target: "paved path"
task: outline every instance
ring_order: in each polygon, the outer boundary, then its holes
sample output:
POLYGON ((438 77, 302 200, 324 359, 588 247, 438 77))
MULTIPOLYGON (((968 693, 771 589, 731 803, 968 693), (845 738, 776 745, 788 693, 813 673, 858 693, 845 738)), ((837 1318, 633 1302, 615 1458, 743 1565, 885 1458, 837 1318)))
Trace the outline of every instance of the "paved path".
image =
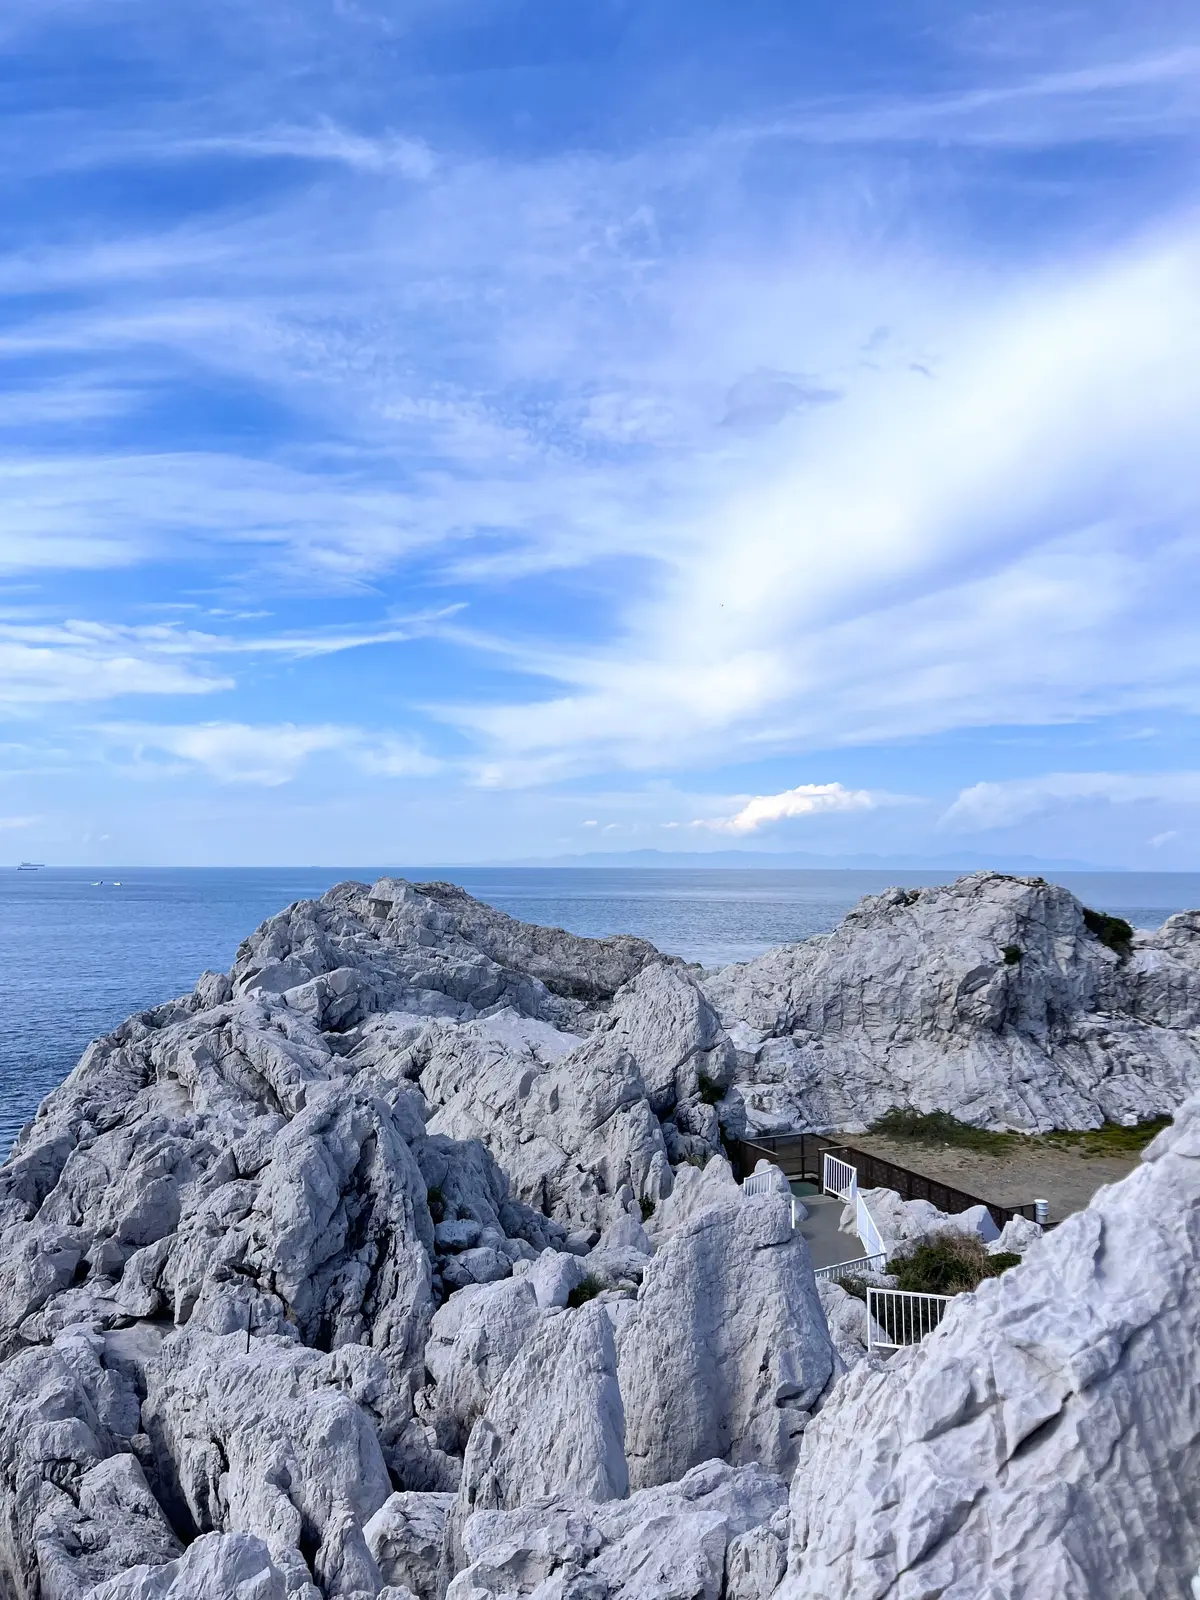
POLYGON ((793 1183, 793 1190, 810 1214, 798 1229, 808 1243, 814 1267, 828 1266, 864 1254, 864 1250, 856 1235, 839 1232, 838 1226, 845 1203, 838 1198, 811 1192, 813 1185, 793 1183))

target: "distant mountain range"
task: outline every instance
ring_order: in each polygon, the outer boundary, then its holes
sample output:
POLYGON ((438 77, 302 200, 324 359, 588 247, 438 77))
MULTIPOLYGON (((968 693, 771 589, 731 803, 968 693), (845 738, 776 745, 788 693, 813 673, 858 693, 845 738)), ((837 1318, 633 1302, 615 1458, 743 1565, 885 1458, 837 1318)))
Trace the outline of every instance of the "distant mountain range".
POLYGON ((994 856, 972 851, 954 852, 939 856, 869 854, 823 855, 810 852, 772 852, 732 849, 708 851, 669 851, 649 848, 627 851, 599 851, 548 858, 523 858, 496 864, 513 866, 682 869, 708 868, 842 870, 853 869, 891 871, 969 872, 984 869, 1018 873, 1127 871, 1071 858, 1044 859, 1029 855, 994 856))

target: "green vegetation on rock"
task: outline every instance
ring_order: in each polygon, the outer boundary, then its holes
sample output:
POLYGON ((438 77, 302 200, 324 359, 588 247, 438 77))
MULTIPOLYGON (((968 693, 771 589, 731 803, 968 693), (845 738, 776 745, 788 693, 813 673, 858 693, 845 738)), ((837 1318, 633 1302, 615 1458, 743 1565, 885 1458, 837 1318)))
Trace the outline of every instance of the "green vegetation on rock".
POLYGON ((1042 1142, 1054 1147, 1070 1150, 1084 1157, 1136 1155, 1159 1133, 1172 1122, 1171 1117, 1161 1116, 1131 1127, 1107 1123, 1098 1129, 1054 1131, 1030 1142, 1042 1142))
POLYGON ((873 1134, 931 1145, 947 1145, 1000 1155, 1010 1150, 1017 1136, 975 1127, 946 1112, 920 1112, 911 1108, 893 1107, 876 1120, 868 1131, 873 1134))
POLYGON ((1129 956, 1134 930, 1130 923, 1124 919, 1084 907, 1083 916, 1087 928, 1107 947, 1123 958, 1129 956))
POLYGON ((978 1236, 947 1229, 941 1232, 927 1236, 890 1260, 887 1270, 896 1277, 898 1288, 906 1291, 947 1295, 973 1291, 985 1278, 997 1276, 1007 1268, 1018 1264, 1021 1258, 1010 1252, 989 1255, 978 1236))

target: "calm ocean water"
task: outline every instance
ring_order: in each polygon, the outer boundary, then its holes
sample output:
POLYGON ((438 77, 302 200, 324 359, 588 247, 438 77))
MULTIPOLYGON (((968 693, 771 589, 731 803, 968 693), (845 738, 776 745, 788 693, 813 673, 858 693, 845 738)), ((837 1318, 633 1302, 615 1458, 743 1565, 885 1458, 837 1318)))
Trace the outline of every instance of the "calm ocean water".
MULTIPOLYGON (((361 869, 106 869, 64 869, 18 872, 8 868, 0 876, 0 1149, 3 1153, 43 1096, 66 1075, 87 1043, 131 1013, 189 990, 204 968, 228 969, 239 942, 268 916, 296 899, 315 896, 347 876, 368 881, 378 873, 361 869)), ((388 870, 419 882, 442 876, 517 917, 589 935, 629 932, 648 938, 664 951, 713 966, 831 929, 861 896, 897 884, 949 882, 955 874, 911 872, 501 868, 388 870)), ((1176 909, 1200 906, 1200 874, 1128 874, 1061 874, 1059 879, 1089 904, 1151 928, 1176 909)))

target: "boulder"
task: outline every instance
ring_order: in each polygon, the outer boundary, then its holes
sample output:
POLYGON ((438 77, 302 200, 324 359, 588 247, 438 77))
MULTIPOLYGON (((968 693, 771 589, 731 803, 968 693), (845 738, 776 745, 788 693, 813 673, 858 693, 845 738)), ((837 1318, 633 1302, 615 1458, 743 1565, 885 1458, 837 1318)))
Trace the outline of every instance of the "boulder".
POLYGON ((626 1496, 630 1483, 624 1452, 624 1418, 612 1326, 603 1308, 591 1303, 579 1309, 551 1313, 544 1317, 518 1357, 506 1370, 471 1433, 464 1459, 462 1483, 454 1512, 457 1530, 475 1510, 512 1508, 542 1497, 566 1497, 601 1501, 626 1496))
MULTIPOLYGON (((207 1535, 195 1541, 181 1557, 159 1566, 137 1565, 89 1590, 82 1600, 285 1600, 288 1593, 283 1574, 275 1566, 263 1541, 241 1533, 207 1535)), ((318 1591, 311 1589, 309 1597, 292 1590, 302 1600, 315 1600, 318 1591)))
POLYGON ((790 1472, 812 1409, 834 1373, 834 1356, 804 1237, 791 1229, 790 1204, 777 1196, 743 1199, 738 1191, 735 1199, 705 1211, 679 1229, 646 1264, 636 1310, 621 1333, 620 1370, 631 1484, 637 1489, 673 1481, 703 1461, 720 1457, 735 1464, 755 1460, 771 1471, 790 1472))
MULTIPOLYGON (((859 1194, 879 1232, 889 1255, 903 1247, 912 1245, 931 1235, 949 1230, 974 1235, 987 1244, 999 1239, 1000 1232, 986 1206, 980 1204, 958 1213, 944 1213, 923 1198, 905 1201, 895 1191, 884 1188, 859 1190, 859 1194)), ((857 1214, 855 1206, 849 1204, 843 1211, 840 1223, 841 1231, 857 1235, 857 1214)))
POLYGON ((393 1494, 365 1525, 363 1533, 384 1585, 406 1588, 419 1600, 438 1600, 446 1521, 455 1498, 449 1494, 400 1492, 393 1494))
MULTIPOLYGON (((626 1499, 599 1503, 562 1499, 518 1510, 477 1512, 466 1524, 462 1538, 464 1568, 450 1585, 446 1600, 556 1593, 622 1600, 722 1600, 728 1555, 732 1572, 760 1574, 771 1569, 771 1556, 761 1549, 735 1551, 738 1539, 786 1511, 785 1482, 753 1465, 735 1469, 714 1460, 698 1466, 677 1483, 642 1490, 626 1499)), ((746 1584, 738 1592, 747 1600, 752 1592, 746 1584)))

